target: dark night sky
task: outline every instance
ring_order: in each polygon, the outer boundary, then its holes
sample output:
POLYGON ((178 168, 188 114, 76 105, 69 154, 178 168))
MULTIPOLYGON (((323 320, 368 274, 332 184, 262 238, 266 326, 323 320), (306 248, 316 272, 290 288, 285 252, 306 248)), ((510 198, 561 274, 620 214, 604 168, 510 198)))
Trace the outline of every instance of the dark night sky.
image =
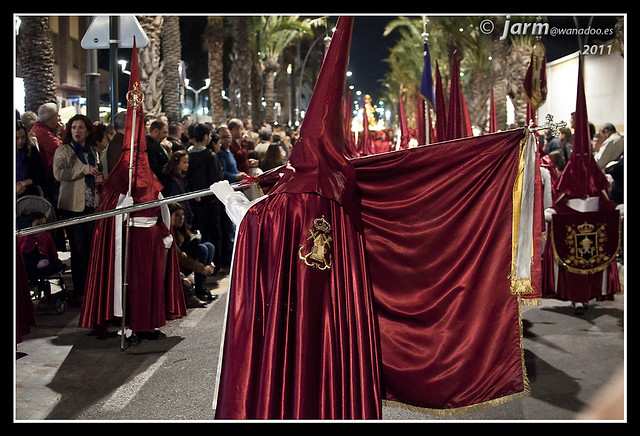
MULTIPOLYGON (((388 56, 388 48, 393 40, 393 36, 383 38, 384 29, 389 20, 395 18, 388 16, 356 16, 352 38, 352 45, 349 68, 353 73, 353 80, 357 87, 365 93, 375 94, 375 90, 381 86, 378 81, 387 70, 387 64, 381 60, 388 56)), ((206 74, 206 53, 202 50, 201 35, 206 23, 206 17, 202 16, 181 17, 182 37, 182 47, 183 57, 187 65, 187 75, 193 82, 193 87, 202 85, 206 74)), ((328 19, 334 24, 337 18, 333 16, 328 19)))
MULTIPOLYGON (((374 94, 382 85, 379 81, 388 70, 387 64, 382 60, 388 56, 388 48, 394 44, 394 33, 386 37, 382 35, 385 27, 389 21, 393 20, 397 16, 380 15, 378 16, 356 16, 353 30, 350 63, 350 68, 353 72, 353 80, 356 86, 365 93, 374 94)), ((547 35, 542 37, 542 42, 546 48, 548 63, 582 49, 577 36, 555 36, 547 35)), ((612 30, 616 22, 616 17, 610 16, 598 16, 580 15, 576 17, 579 29, 606 30, 612 30)), ((549 26, 566 29, 574 29, 576 25, 573 15, 557 15, 548 17, 549 26)), ((587 44, 596 44, 601 42, 597 36, 588 36, 587 44)), ((503 27, 494 31, 502 33, 503 27)), ((609 36, 601 39, 608 40, 613 36, 609 36)))
MULTIPOLYGON (((353 83, 358 90, 372 95, 375 100, 377 92, 382 86, 380 80, 388 70, 387 64, 382 60, 388 56, 388 49, 394 42, 394 34, 384 38, 383 34, 386 24, 397 16, 381 14, 377 15, 355 15, 349 67, 353 74, 348 83, 353 83)), ((187 65, 187 75, 192 81, 194 87, 202 86, 206 72, 206 52, 202 49, 201 34, 206 23, 206 16, 198 14, 187 17, 181 17, 183 57, 187 65)), ((569 37, 551 36, 543 36, 542 41, 547 49, 547 61, 549 62, 576 51, 580 49, 577 37, 573 36, 569 37)), ((597 16, 591 22, 591 28, 611 29, 615 23, 615 17, 597 16)), ((549 24, 567 28, 575 27, 572 15, 549 17, 549 24)), ((579 27, 586 28, 589 24, 589 16, 578 16, 579 27)), ((337 16, 330 16, 330 22, 335 23, 337 16)), ((589 42, 594 43, 598 40, 594 37, 590 37, 589 42)))
POLYGON ((356 16, 354 22, 349 68, 353 75, 349 80, 360 90, 365 94, 371 94, 375 101, 379 89, 383 86, 380 81, 389 69, 387 63, 383 61, 389 55, 389 47, 393 46, 394 35, 384 37, 383 33, 387 23, 395 18, 394 16, 356 16))

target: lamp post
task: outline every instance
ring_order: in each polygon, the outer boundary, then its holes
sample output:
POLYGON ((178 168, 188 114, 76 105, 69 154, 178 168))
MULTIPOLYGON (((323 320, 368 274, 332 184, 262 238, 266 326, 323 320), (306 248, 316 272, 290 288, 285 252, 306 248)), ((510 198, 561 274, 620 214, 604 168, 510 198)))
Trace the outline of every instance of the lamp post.
POLYGON ((206 78, 205 81, 205 85, 199 89, 197 90, 196 90, 190 86, 189 85, 189 79, 184 79, 185 87, 187 89, 191 90, 195 95, 195 105, 194 103, 196 121, 198 121, 198 109, 199 93, 205 90, 205 89, 209 88, 210 84, 210 78, 206 78))

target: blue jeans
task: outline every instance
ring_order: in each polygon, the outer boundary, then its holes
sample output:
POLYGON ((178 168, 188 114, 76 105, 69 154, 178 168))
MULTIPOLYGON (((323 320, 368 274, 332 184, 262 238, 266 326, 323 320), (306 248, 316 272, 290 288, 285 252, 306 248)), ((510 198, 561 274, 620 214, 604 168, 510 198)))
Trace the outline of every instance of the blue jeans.
MULTIPOLYGON (((209 242, 201 242, 198 247, 198 260, 206 266, 207 265, 212 263, 214 258, 215 248, 213 244, 209 242)), ((195 290, 196 294, 203 294, 206 290, 206 275, 198 273, 194 273, 195 281, 195 290)))

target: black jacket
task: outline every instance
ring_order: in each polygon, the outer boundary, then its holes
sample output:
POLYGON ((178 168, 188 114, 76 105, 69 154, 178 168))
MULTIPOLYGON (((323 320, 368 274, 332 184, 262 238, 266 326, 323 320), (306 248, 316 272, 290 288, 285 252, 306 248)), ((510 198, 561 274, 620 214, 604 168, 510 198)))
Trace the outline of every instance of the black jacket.
POLYGON ((148 135, 146 137, 146 144, 148 156, 149 164, 152 170, 155 174, 161 181, 162 178, 162 170, 165 165, 168 161, 168 154, 159 142, 155 140, 152 136, 148 135))
MULTIPOLYGON (((192 191, 210 188, 213 183, 223 180, 224 176, 222 168, 217 156, 212 150, 206 148, 203 150, 189 152, 189 167, 187 173, 187 181, 189 186, 192 191)), ((202 198, 209 200, 216 197, 212 195, 202 198)))

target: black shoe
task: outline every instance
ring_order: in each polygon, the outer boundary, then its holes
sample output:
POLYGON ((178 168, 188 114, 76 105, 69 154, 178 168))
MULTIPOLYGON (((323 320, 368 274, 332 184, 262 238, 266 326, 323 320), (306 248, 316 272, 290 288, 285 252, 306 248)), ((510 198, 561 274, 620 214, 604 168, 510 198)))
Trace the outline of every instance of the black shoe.
POLYGON ((203 290, 205 291, 196 292, 196 297, 203 301, 209 302, 213 301, 218 298, 217 294, 213 294, 208 290, 203 290))
POLYGON ((577 315, 583 315, 585 310, 584 306, 581 304, 577 305, 576 305, 574 309, 574 314, 577 315))
POLYGON ((125 350, 131 346, 137 346, 141 342, 140 338, 137 334, 133 333, 130 336, 125 338, 124 342, 124 346, 121 350, 125 350))
POLYGON ((202 308, 207 306, 207 302, 203 301, 202 301, 194 295, 192 295, 186 299, 186 304, 187 308, 202 308))

